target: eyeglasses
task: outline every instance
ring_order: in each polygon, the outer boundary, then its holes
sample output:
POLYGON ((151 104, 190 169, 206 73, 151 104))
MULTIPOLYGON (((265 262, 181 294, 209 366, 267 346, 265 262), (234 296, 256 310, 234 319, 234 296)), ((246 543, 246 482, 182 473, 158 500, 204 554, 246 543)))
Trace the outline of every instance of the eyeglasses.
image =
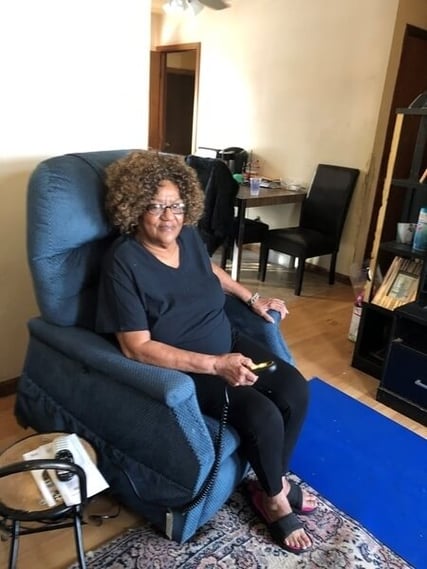
POLYGON ((186 205, 183 203, 174 203, 169 205, 165 204, 155 203, 151 203, 146 207, 146 211, 150 214, 157 217, 164 214, 168 208, 174 215, 181 215, 185 213, 186 205))

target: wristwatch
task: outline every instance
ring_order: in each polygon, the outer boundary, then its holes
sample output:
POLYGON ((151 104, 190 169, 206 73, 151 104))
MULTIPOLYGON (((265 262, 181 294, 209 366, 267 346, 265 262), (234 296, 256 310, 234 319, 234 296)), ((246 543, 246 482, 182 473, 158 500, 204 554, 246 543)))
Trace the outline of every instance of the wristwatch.
POLYGON ((249 306, 247 307, 252 307, 255 302, 261 297, 257 291, 256 293, 254 293, 246 303, 249 306))

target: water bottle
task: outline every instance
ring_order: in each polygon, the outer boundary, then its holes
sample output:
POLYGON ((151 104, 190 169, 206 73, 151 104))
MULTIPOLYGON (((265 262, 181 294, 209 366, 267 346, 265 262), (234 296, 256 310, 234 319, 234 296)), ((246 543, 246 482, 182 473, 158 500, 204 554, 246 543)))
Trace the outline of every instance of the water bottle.
POLYGON ((427 206, 420 209, 417 225, 415 229, 413 243, 412 247, 414 251, 418 251, 422 252, 427 251, 427 206))

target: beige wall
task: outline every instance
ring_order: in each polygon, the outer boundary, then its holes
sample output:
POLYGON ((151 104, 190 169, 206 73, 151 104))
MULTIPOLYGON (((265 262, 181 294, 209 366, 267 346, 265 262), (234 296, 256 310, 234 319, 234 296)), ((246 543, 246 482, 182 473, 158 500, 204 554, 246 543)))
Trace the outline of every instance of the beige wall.
MULTIPOLYGON (((384 86, 389 92, 393 85, 393 69, 389 69, 389 57, 400 53, 404 23, 408 21, 426 28, 427 1, 421 0, 324 0, 232 0, 230 9, 216 12, 205 9, 196 18, 188 14, 164 18, 159 40, 162 44, 200 41, 202 46, 200 68, 199 109, 196 145, 209 147, 238 146, 253 150, 260 159, 264 174, 309 182, 317 163, 324 162, 359 167, 361 174, 345 227, 337 269, 341 274, 348 274, 352 263, 361 261, 365 245, 371 202, 369 194, 376 187, 373 182, 376 172, 371 166, 374 142, 377 138, 378 114, 391 98, 384 95, 384 86), (399 32, 394 33, 397 12, 399 32)), ((298 206, 253 209, 251 214, 258 214, 274 228, 298 219, 298 206)), ((318 262, 325 266, 330 260, 323 258, 318 262)))
POLYGON ((0 5, 0 47, 2 52, 0 111, 0 187, 2 202, 0 213, 0 381, 18 376, 22 368, 27 340, 26 323, 29 317, 38 313, 33 296, 25 252, 25 201, 27 180, 34 166, 43 158, 68 152, 118 148, 146 147, 148 124, 148 81, 151 14, 149 0, 74 0, 70 4, 53 0, 15 0, 0 5))

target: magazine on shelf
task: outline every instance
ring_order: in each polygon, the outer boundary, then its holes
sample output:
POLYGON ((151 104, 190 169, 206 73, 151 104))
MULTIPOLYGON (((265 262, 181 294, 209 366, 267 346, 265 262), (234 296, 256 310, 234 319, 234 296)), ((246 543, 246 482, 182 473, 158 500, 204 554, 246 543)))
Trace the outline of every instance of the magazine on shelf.
MULTIPOLYGON (((82 467, 86 474, 87 496, 90 497, 108 488, 108 484, 92 460, 79 439, 75 433, 68 435, 60 435, 51 442, 40 446, 33 450, 23 454, 23 459, 28 460, 47 459, 54 460, 58 448, 65 449, 71 452, 74 463, 82 467)), ((44 501, 50 508, 63 502, 68 506, 76 505, 80 503, 79 479, 75 474, 69 481, 60 481, 55 470, 33 470, 31 473, 42 495, 44 501)))

